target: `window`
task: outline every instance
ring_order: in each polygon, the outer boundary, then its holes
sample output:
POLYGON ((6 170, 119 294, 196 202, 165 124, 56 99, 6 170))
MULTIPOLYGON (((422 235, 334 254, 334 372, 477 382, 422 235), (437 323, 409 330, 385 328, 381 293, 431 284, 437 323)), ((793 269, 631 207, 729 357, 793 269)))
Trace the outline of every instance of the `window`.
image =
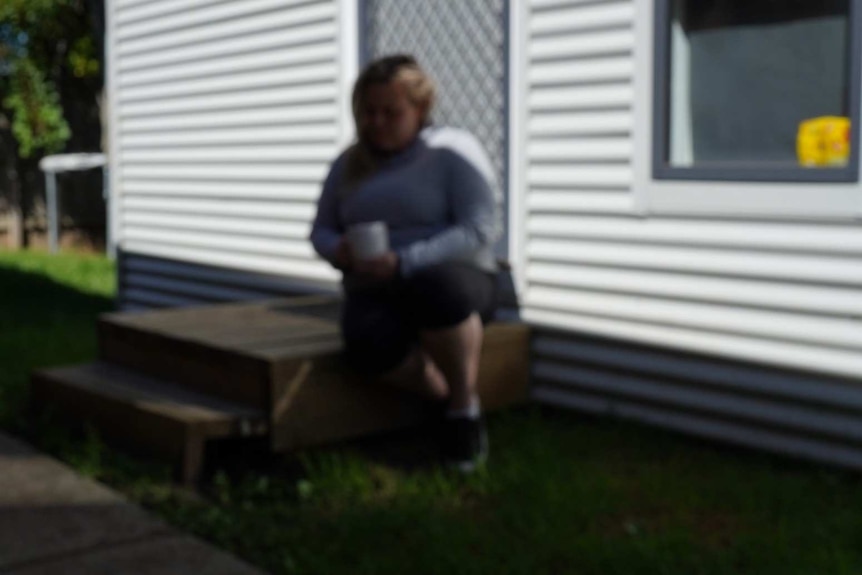
POLYGON ((656 0, 656 29, 653 164, 654 179, 723 180, 777 182, 849 182, 858 180, 858 143, 860 64, 859 0, 656 0))

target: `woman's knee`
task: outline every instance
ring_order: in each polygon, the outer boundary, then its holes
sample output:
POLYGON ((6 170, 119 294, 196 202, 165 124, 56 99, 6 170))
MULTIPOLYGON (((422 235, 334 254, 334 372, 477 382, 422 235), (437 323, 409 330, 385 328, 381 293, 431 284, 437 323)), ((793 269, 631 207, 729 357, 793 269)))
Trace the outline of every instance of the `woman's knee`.
POLYGON ((394 316, 391 310, 376 309, 372 306, 355 305, 347 308, 342 318, 342 337, 346 358, 353 368, 367 375, 378 375, 394 369, 407 357, 412 349, 414 339, 400 318, 394 316))
POLYGON ((493 306, 493 295, 490 280, 483 272, 452 264, 445 264, 420 270, 408 280, 408 291, 410 295, 411 307, 415 310, 420 328, 433 329, 452 327, 463 322, 473 313, 483 314, 493 306))

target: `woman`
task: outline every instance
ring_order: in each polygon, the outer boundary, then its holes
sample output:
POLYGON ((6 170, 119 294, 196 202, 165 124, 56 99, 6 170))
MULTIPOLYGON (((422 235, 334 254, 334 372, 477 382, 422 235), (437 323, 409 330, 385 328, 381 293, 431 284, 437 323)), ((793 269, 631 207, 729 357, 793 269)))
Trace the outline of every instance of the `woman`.
MULTIPOLYGON (((463 132, 449 130, 444 138, 429 125, 435 94, 433 82, 410 56, 392 56, 373 62, 360 74, 351 97, 358 141, 336 159, 324 184, 310 238, 317 252, 344 273, 345 303, 341 320, 347 358, 358 369, 385 382, 415 391, 447 405, 440 443, 446 459, 467 472, 487 457, 487 441, 476 386, 484 323, 494 314, 496 260, 492 247, 499 234, 494 197, 487 178, 452 146, 436 146, 434 141, 460 139, 462 149, 481 150, 474 138, 463 132), (354 258, 344 232, 352 225, 383 220, 388 228, 391 251, 370 261, 354 258)), ((479 158, 488 167, 487 157, 479 158)))

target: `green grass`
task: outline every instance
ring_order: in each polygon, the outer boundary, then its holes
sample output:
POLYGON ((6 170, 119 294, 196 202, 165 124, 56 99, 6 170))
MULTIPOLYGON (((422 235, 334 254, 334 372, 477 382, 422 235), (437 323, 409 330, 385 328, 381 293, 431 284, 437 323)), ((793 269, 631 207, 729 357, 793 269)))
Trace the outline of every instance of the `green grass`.
POLYGON ((57 256, 36 252, 0 252, 0 426, 9 427, 21 424, 29 374, 34 368, 75 362, 92 358, 96 352, 94 317, 99 313, 111 309, 115 280, 113 263, 100 256, 57 256))
POLYGON ((492 461, 485 471, 464 479, 433 468, 412 469, 389 464, 380 454, 424 448, 421 435, 370 441, 303 453, 294 458, 265 462, 249 454, 222 458, 225 471, 217 473, 201 498, 171 486, 167 466, 134 459, 106 448, 94 432, 77 438, 43 420, 37 425, 23 417, 27 374, 34 367, 89 359, 96 354, 93 324, 96 314, 110 308, 114 279, 111 263, 97 257, 0 253, 0 409, 2 426, 20 432, 85 473, 104 481, 176 524, 274 573, 465 573, 526 574, 543 573, 612 574, 862 574, 862 480, 855 474, 718 446, 643 427, 531 407, 490 417, 492 461))

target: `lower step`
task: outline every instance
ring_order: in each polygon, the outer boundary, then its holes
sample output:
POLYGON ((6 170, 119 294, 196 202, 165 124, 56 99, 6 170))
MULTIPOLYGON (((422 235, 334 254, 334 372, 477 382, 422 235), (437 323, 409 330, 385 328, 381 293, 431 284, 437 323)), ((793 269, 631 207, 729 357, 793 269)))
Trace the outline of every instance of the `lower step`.
POLYGON ((262 411, 194 392, 106 362, 95 362, 87 364, 41 370, 34 373, 31 382, 31 395, 37 407, 53 407, 59 417, 73 422, 90 422, 109 439, 121 441, 159 456, 168 458, 178 466, 180 479, 187 484, 195 482, 200 472, 205 442, 209 439, 241 436, 264 435, 268 432, 267 418, 262 411))

